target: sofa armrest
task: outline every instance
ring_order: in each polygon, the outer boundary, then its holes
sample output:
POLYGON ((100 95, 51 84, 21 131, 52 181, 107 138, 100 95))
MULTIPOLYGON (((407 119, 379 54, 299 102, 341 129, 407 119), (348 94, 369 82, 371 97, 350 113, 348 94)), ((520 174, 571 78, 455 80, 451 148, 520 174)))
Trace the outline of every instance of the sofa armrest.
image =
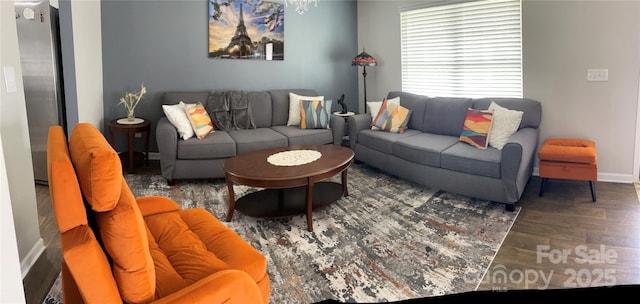
POLYGON ((333 141, 334 145, 341 145, 343 140, 343 138, 346 134, 346 122, 345 118, 334 114, 332 114, 330 120, 330 128, 332 129, 333 137, 333 141))
POLYGON ((187 304, 196 303, 268 303, 268 299, 262 299, 261 291, 255 281, 245 272, 238 270, 228 269, 230 270, 222 270, 200 280, 195 283, 165 297, 153 302, 154 304, 169 303, 183 303, 187 304))
MULTIPOLYGON (((516 193, 517 181, 522 178, 530 176, 532 172, 534 158, 538 143, 539 137, 539 130, 534 128, 522 128, 511 136, 502 151, 501 176, 504 181, 506 181, 505 186, 512 189, 508 189, 508 193, 516 193)), ((511 197, 511 201, 518 201, 518 197, 511 197)))
POLYGON ((363 114, 357 114, 353 116, 348 117, 347 122, 348 126, 349 144, 350 147, 353 148, 357 142, 357 137, 359 132, 365 129, 370 129, 371 127, 372 119, 370 114, 365 113, 363 114))
POLYGON ((160 155, 160 159, 162 176, 169 181, 172 181, 173 177, 173 172, 177 158, 177 143, 179 136, 176 128, 169 121, 166 117, 162 117, 158 122, 156 129, 156 137, 158 148, 160 155))

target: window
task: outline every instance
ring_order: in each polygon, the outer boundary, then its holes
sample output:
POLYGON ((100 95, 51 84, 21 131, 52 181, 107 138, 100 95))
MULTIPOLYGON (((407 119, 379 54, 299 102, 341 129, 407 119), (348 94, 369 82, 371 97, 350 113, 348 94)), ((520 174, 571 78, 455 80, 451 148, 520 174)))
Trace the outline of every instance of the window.
POLYGON ((401 39, 402 91, 431 96, 466 97, 522 97, 521 6, 520 0, 484 0, 474 1, 434 1, 426 6, 400 11, 401 39))

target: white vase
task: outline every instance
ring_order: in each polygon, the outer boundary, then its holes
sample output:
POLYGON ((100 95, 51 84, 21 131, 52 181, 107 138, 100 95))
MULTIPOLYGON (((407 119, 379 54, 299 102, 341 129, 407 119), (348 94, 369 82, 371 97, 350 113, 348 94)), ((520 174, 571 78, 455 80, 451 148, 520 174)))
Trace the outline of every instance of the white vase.
POLYGON ((127 120, 131 122, 135 120, 135 117, 133 109, 132 111, 128 111, 127 120))

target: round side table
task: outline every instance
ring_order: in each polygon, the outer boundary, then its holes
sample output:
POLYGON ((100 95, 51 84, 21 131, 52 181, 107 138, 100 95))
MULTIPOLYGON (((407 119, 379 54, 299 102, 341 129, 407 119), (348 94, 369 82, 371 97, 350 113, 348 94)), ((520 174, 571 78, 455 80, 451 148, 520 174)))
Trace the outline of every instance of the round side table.
POLYGON ((353 116, 358 113, 349 111, 349 112, 343 114, 343 113, 340 112, 342 111, 336 111, 338 112, 333 112, 334 115, 340 116, 345 118, 346 119, 348 117, 353 116))
POLYGON ((114 133, 127 133, 128 141, 127 147, 128 151, 123 153, 128 154, 128 173, 134 173, 134 159, 135 155, 134 146, 134 138, 136 133, 142 133, 145 137, 145 149, 143 157, 148 165, 149 157, 149 142, 151 121, 143 118, 137 118, 143 121, 136 123, 118 123, 119 119, 110 120, 108 124, 111 145, 115 148, 114 133))
POLYGON ((343 137, 341 145, 345 146, 349 146, 348 126, 347 124, 348 118, 357 114, 359 114, 355 112, 349 111, 346 113, 341 113, 341 111, 336 111, 338 112, 333 112, 333 115, 343 118, 345 128, 343 137))

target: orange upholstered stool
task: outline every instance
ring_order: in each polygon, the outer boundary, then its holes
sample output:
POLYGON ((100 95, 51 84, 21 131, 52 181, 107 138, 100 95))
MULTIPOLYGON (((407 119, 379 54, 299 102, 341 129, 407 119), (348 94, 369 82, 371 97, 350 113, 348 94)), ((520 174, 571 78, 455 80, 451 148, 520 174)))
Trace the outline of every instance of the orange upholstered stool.
POLYGON ((545 140, 538 153, 539 163, 539 175, 542 179, 539 193, 539 197, 543 195, 544 190, 549 178, 557 179, 580 180, 589 181, 592 199, 595 203, 596 197, 593 182, 597 180, 598 171, 597 168, 597 155, 594 141, 582 139, 564 138, 551 138, 545 140))

